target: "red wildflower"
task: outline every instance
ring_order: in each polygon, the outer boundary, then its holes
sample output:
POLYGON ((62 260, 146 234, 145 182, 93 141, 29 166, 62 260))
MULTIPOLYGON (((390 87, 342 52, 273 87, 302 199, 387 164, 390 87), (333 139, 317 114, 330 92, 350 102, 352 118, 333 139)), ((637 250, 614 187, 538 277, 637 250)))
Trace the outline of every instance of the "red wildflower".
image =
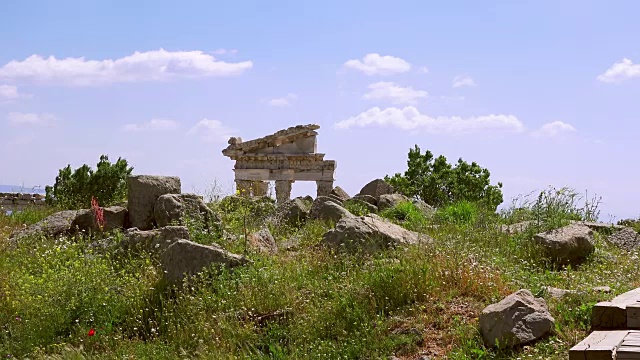
POLYGON ((96 198, 92 197, 91 204, 91 208, 94 214, 94 215, 96 222, 100 229, 103 229, 105 222, 104 216, 103 209, 99 206, 98 201, 96 198))
POLYGON ((89 336, 93 336, 95 335, 95 331, 93 328, 89 330, 88 335, 89 336))

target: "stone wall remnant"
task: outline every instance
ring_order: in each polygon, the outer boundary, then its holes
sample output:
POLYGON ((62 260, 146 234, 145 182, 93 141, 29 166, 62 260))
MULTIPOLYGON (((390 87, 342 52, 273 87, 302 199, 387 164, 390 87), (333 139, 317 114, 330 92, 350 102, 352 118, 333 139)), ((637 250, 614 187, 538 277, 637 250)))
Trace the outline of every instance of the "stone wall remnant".
POLYGON ((269 181, 275 181, 276 198, 278 203, 284 203, 290 199, 291 185, 296 181, 315 181, 317 185, 317 196, 326 196, 332 191, 336 161, 332 160, 324 160, 325 154, 317 153, 317 130, 320 125, 310 124, 291 127, 261 138, 245 141, 238 137, 231 137, 228 142, 229 146, 221 152, 225 155, 236 162, 234 167, 236 187, 242 196, 266 196, 269 181))

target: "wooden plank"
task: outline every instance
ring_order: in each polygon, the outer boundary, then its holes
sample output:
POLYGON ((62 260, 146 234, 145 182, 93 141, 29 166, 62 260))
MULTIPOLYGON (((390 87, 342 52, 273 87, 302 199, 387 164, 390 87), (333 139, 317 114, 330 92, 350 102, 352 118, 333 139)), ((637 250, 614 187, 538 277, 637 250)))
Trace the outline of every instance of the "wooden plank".
POLYGON ((614 352, 624 340, 629 333, 629 330, 616 330, 612 331, 595 331, 579 343, 570 349, 569 354, 569 360, 611 360, 614 352))
POLYGON ((633 329, 640 329, 640 300, 637 301, 637 302, 633 304, 627 305, 626 309, 627 313, 627 324, 628 328, 633 329))
POLYGON ((591 326, 593 330, 612 329, 625 329, 627 324, 627 320, 626 307, 612 302, 600 302, 595 305, 592 310, 591 321, 591 326))
POLYGON ((591 321, 592 329, 596 330, 611 329, 640 329, 640 287, 615 297, 612 301, 598 303, 593 307, 591 321))

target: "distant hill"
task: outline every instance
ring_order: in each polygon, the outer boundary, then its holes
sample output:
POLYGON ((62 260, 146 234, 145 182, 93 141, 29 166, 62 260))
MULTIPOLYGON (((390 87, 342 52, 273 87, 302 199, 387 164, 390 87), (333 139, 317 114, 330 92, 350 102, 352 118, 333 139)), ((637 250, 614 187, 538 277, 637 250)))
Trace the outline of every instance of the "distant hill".
POLYGON ((41 194, 45 194, 45 190, 44 187, 40 188, 36 187, 31 187, 16 185, 0 185, 0 193, 28 193, 41 194))

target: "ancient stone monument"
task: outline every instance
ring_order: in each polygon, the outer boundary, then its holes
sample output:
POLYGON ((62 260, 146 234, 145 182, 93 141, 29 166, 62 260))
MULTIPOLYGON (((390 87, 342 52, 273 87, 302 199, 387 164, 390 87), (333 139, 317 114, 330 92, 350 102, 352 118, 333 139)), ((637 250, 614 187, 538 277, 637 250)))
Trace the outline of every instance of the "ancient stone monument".
POLYGON ((234 169, 236 186, 242 195, 249 196, 262 196, 267 195, 269 181, 275 181, 276 199, 279 204, 290 199, 292 183, 296 181, 316 181, 317 187, 317 196, 326 196, 333 190, 334 174, 337 162, 333 160, 324 160, 324 154, 317 153, 317 130, 321 126, 313 124, 292 127, 258 139, 243 142, 240 137, 233 137, 229 139, 229 146, 222 151, 224 155, 236 161, 234 169))

